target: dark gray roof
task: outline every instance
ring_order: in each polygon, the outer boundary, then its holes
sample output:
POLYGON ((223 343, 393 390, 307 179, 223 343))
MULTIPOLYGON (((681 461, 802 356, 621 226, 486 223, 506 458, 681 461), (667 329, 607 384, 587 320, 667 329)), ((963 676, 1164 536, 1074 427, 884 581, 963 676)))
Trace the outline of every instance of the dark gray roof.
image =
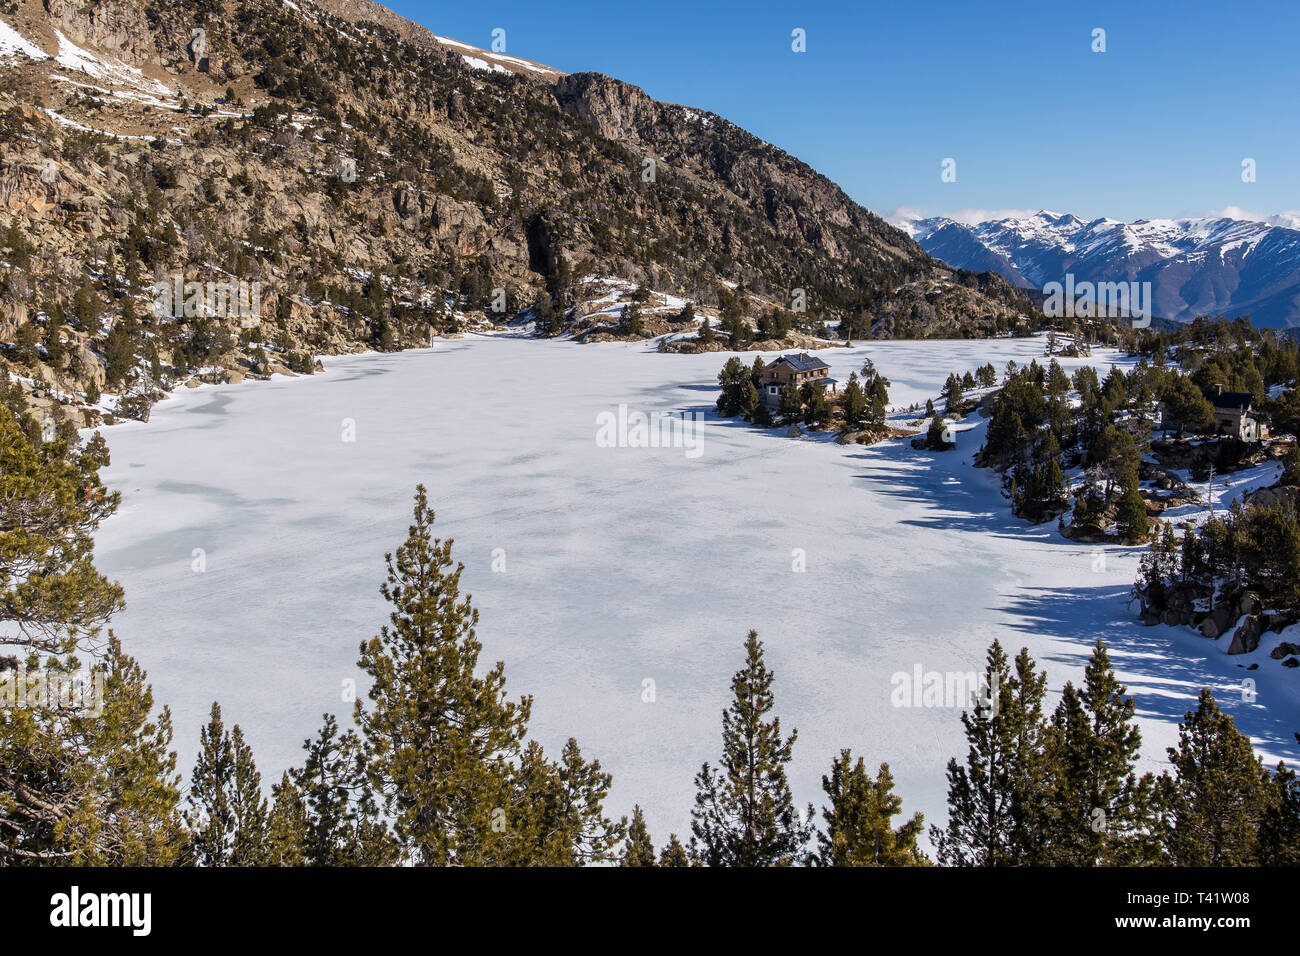
POLYGON ((776 361, 785 361, 798 371, 812 371, 820 369, 829 369, 829 365, 820 359, 804 352, 797 355, 784 355, 776 361))
POLYGON ((1224 409, 1244 410, 1250 408, 1253 402, 1253 397, 1250 393, 1221 391, 1215 388, 1203 389, 1203 393, 1214 407, 1224 409))

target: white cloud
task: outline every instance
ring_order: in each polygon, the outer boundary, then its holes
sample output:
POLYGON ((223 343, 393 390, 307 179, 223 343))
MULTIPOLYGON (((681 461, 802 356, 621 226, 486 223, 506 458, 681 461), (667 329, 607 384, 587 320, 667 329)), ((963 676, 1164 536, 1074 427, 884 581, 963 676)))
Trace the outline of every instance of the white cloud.
POLYGON ((883 219, 890 224, 910 234, 913 223, 925 217, 920 207, 904 206, 880 214, 883 219))
POLYGON ((1033 217, 1038 213, 1039 209, 990 209, 968 208, 945 213, 946 217, 967 225, 972 225, 992 220, 1013 219, 1024 219, 1033 217))
POLYGON ((1268 215, 1234 206, 1229 206, 1219 210, 1212 210, 1206 215, 1216 218, 1227 218, 1239 220, 1259 222, 1290 228, 1300 228, 1300 210, 1283 211, 1272 215, 1268 215))
POLYGON ((1268 216, 1236 206, 1230 206, 1215 210, 1210 210, 1206 215, 1212 218, 1227 218, 1239 220, 1262 222, 1268 220, 1268 216))
MULTIPOLYGON (((992 220, 1030 218, 1040 211, 1036 209, 989 209, 968 208, 936 214, 966 225, 972 225, 992 220)), ((910 231, 912 224, 919 220, 933 217, 925 215, 919 207, 903 206, 881 215, 887 222, 906 231, 910 231)))

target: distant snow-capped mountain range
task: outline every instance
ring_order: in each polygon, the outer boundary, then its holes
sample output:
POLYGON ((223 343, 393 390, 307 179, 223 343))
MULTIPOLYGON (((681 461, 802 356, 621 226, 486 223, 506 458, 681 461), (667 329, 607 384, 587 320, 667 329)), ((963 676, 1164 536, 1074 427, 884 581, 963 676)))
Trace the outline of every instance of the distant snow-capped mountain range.
POLYGON ((1293 215, 1277 216, 1265 222, 1228 218, 1150 219, 1130 223, 1104 218, 1086 221, 1072 215, 1042 211, 1025 218, 1003 218, 968 224, 944 217, 898 220, 894 223, 910 233, 925 251, 958 269, 993 270, 1023 287, 1041 290, 1048 282, 1064 282, 1067 272, 1078 282, 1151 282, 1154 316, 1185 321, 1204 314, 1249 315, 1258 327, 1300 327, 1300 221, 1293 215))

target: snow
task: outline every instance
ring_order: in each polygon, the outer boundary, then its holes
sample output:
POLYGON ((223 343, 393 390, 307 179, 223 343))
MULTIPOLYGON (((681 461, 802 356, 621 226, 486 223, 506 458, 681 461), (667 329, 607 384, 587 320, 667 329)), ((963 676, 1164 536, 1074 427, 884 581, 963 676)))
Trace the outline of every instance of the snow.
POLYGON ((486 52, 487 55, 497 60, 527 69, 532 72, 555 75, 557 71, 544 67, 540 66, 530 61, 520 58, 498 53, 486 52))
POLYGON ((451 45, 465 49, 475 51, 482 52, 480 48, 449 38, 435 35, 434 39, 441 44, 451 45))
POLYGON ((116 60, 101 57, 76 45, 56 28, 55 33, 58 43, 59 51, 55 59, 62 66, 85 73, 94 78, 113 84, 136 86, 160 96, 174 95, 173 91, 159 82, 146 78, 141 70, 116 60))
MULTIPOLYGON (((62 126, 84 132, 89 132, 121 140, 134 140, 151 141, 156 137, 145 135, 121 134, 105 130, 91 128, 75 121, 49 108, 42 108, 42 111, 58 124, 62 126)), ((180 140, 166 139, 170 143, 176 143, 180 140)))
POLYGON ((476 69, 509 73, 510 71, 499 64, 494 63, 490 64, 479 58, 462 54, 462 59, 472 67, 476 69))
MULTIPOLYGON (((1283 217, 1271 217, 1267 222, 1218 217, 1173 219, 1153 218, 1128 223, 1104 217, 1088 221, 1043 210, 1030 216, 988 219, 963 227, 988 250, 1006 258, 1024 277, 1037 284, 1060 280, 1062 269, 1070 268, 1078 272, 1099 264, 1134 261, 1141 265, 1147 255, 1166 260, 1182 257, 1197 264, 1212 256, 1221 261, 1244 261, 1265 249, 1282 252, 1296 240, 1275 227, 1292 225, 1283 217)), ((910 215, 893 220, 922 244, 941 229, 962 222, 948 217, 921 219, 910 215)), ((1113 277, 1118 279, 1127 274, 1120 267, 1113 277)))
POLYGON ((14 59, 20 53, 31 59, 38 60, 49 59, 48 55, 37 46, 26 39, 4 21, 0 20, 0 59, 14 59))
POLYGON ((1226 474, 1216 474, 1212 487, 1209 481, 1194 481, 1188 469, 1172 470, 1173 474, 1201 494, 1202 501, 1167 509, 1161 516, 1173 522, 1177 528, 1186 522, 1198 527, 1210 518, 1209 499, 1214 498, 1214 512, 1221 517, 1228 511, 1234 501, 1244 501, 1247 495, 1278 482, 1284 467, 1282 463, 1275 461, 1268 461, 1255 466, 1226 474))
MULTIPOLYGON (((657 354, 650 343, 575 344, 502 335, 440 341, 432 350, 328 359, 320 376, 185 390, 155 408, 151 421, 104 428, 113 456, 105 477, 124 502, 98 535, 98 565, 126 588, 128 607, 113 625, 173 712, 182 768, 187 775, 211 700, 248 733, 265 781, 276 781, 329 710, 348 723, 345 681, 358 680, 358 645, 384 624, 383 557, 405 538, 414 486, 423 481, 480 613, 484 665, 504 659, 512 695, 534 694, 533 734, 554 754, 571 735, 614 776, 608 810, 619 816, 641 803, 656 841, 688 835, 694 773, 720 751, 720 717, 751 626, 765 642, 783 728, 800 730, 790 775, 798 802, 824 804, 819 779, 841 747, 891 765, 906 811, 944 820, 946 761, 966 754, 958 709, 892 707, 892 674, 922 670, 981 672, 988 643, 998 637, 1011 652, 1026 644, 1049 676, 1051 709, 1066 679, 1078 681, 1093 640, 1102 636, 1138 704, 1148 769, 1160 769, 1179 720, 1207 685, 1268 760, 1300 758, 1297 674, 1265 659, 1249 676, 1222 647, 1184 628, 1142 627, 1126 603, 1141 549, 1079 545, 1012 517, 993 474, 969 466, 987 423, 972 416, 952 453, 920 452, 905 441, 845 448, 820 435, 802 441, 712 416, 717 374, 729 354, 657 354), (703 454, 692 458, 680 448, 598 448, 596 418, 622 404, 638 410, 705 414, 703 454), (1257 700, 1242 700, 1245 675, 1257 681, 1257 700), (345 418, 355 422, 356 442, 342 441, 345 418), (491 570, 496 548, 504 549, 505 572, 491 570), (793 571, 797 548, 806 555, 806 571, 793 571), (654 702, 642 701, 646 680, 654 681, 654 702)), ((891 404, 902 408, 938 394, 949 372, 1042 358, 1043 340, 1005 339, 957 342, 889 342, 817 351, 841 382, 869 356, 892 382, 891 404)), ((1117 353, 1100 350, 1090 359, 1060 359, 1063 366, 1127 364, 1117 353)))

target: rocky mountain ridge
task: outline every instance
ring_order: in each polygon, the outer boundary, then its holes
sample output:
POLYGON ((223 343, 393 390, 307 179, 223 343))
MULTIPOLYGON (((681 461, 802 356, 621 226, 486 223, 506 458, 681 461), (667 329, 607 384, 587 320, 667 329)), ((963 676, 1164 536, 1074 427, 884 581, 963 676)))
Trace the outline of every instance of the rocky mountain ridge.
POLYGON ((943 217, 916 220, 903 224, 926 251, 957 268, 994 271, 1023 288, 1041 289, 1048 282, 1062 282, 1067 272, 1081 282, 1151 282, 1156 316, 1185 322, 1200 315, 1249 316, 1258 327, 1283 328, 1300 326, 1300 230, 1286 217, 1260 222, 1223 217, 1142 220, 1130 223, 1105 218, 1087 221, 1072 215, 1041 211, 1032 217, 996 219, 971 225, 943 217))
MULTIPOLYGON (((1030 300, 1001 277, 953 271, 796 159, 710 113, 655 101, 635 87, 594 73, 571 74, 436 35, 376 5, 352 0, 199 0, 178 4, 118 0, 81 6, 64 0, 11 0, 0 8, 0 236, 0 355, 14 376, 69 394, 139 391, 141 399, 188 380, 311 370, 313 354, 411 346, 473 326, 529 321, 539 334, 562 334, 587 315, 591 277, 613 277, 720 313, 725 299, 749 329, 767 312, 785 312, 794 331, 856 337, 984 334, 1028 328, 1036 315, 1030 300), (211 286, 257 284, 260 310, 251 324, 212 304, 211 286), (210 286, 189 313, 158 315, 154 288, 181 281, 210 286)), ((607 335, 651 335, 615 325, 607 335)), ((68 413, 83 421, 94 402, 68 413)))

